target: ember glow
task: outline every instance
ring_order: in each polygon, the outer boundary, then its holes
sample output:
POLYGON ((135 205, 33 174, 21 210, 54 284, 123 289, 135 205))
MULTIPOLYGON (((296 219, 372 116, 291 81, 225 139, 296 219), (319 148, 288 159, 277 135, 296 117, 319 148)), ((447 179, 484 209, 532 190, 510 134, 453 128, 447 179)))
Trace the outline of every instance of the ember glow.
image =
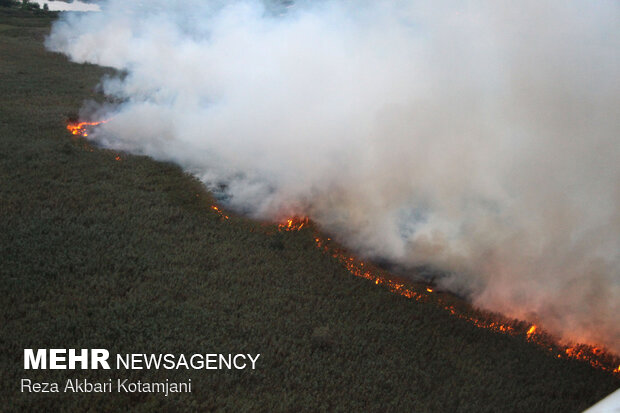
MULTIPOLYGON (((471 323, 477 327, 515 336, 519 335, 524 336, 527 340, 544 348, 561 359, 579 360, 589 363, 592 367, 615 374, 620 374, 620 358, 598 347, 583 344, 565 345, 558 343, 556 338, 543 331, 535 324, 529 325, 517 320, 510 320, 497 314, 479 310, 474 310, 454 302, 450 295, 435 293, 432 287, 422 285, 418 286, 403 280, 399 280, 374 266, 356 258, 340 247, 331 242, 331 238, 322 238, 315 229, 314 240, 317 247, 338 260, 352 275, 370 280, 377 285, 383 285, 391 292, 421 302, 433 303, 443 308, 453 316, 471 323)), ((284 220, 278 224, 278 230, 282 232, 290 232, 299 231, 303 228, 313 228, 308 217, 292 217, 284 220)))
POLYGON ((212 205, 211 208, 214 212, 222 218, 222 219, 227 220, 229 219, 229 216, 224 213, 218 206, 214 205, 212 205))
POLYGON ((103 121, 83 122, 71 122, 67 124, 67 128, 73 135, 87 137, 88 135, 88 131, 89 127, 96 126, 103 123, 107 123, 107 120, 101 120, 103 121))

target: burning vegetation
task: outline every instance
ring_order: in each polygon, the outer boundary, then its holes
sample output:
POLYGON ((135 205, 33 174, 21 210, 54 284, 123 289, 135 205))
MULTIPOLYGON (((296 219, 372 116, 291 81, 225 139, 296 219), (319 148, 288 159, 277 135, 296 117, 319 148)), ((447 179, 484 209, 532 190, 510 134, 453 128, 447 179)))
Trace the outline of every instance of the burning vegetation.
MULTIPOLYGON (((84 122, 70 121, 68 122, 66 127, 69 132, 73 135, 77 137, 88 137, 89 135, 88 131, 93 127, 105 123, 109 120, 102 120, 100 121, 89 121, 91 122, 83 121, 84 122)), ((114 160, 118 162, 122 161, 123 159, 120 154, 114 154, 114 160)), ((84 144, 84 149, 92 153, 94 150, 90 145, 84 144)))
MULTIPOLYGON (((540 346, 552 353, 558 358, 578 360, 586 362, 595 368, 616 374, 620 374, 620 358, 603 350, 599 347, 584 344, 566 345, 559 344, 556 338, 541 330, 537 325, 509 319, 498 314, 480 310, 471 310, 458 303, 448 294, 436 292, 430 285, 417 285, 403 280, 399 280, 376 267, 356 258, 340 247, 332 242, 331 238, 322 238, 315 230, 314 239, 317 247, 339 261, 349 272, 355 276, 367 279, 378 285, 383 285, 391 292, 421 302, 433 302, 447 311, 453 316, 471 323, 477 327, 515 336, 524 335, 527 340, 540 346)), ((285 220, 277 226, 279 231, 299 231, 304 228, 311 227, 309 219, 305 217, 294 217, 285 220)))
POLYGON ((96 126, 103 123, 107 123, 107 120, 101 120, 103 121, 83 122, 70 122, 67 124, 67 128, 71 133, 73 135, 87 137, 88 133, 89 127, 96 126))
POLYGON ((211 208, 214 212, 218 214, 223 220, 228 220, 229 218, 229 216, 224 213, 218 206, 214 205, 212 205, 211 208))
MULTIPOLYGON (((477 327, 512 335, 525 335, 526 339, 556 354, 557 358, 571 359, 584 361, 598 369, 620 375, 620 359, 598 347, 582 344, 578 344, 569 346, 558 344, 555 338, 543 331, 536 324, 529 324, 516 320, 510 320, 497 314, 479 310, 472 311, 455 302, 449 294, 436 292, 431 285, 416 285, 410 282, 396 278, 374 266, 356 258, 334 243, 330 237, 322 238, 315 230, 314 239, 317 248, 337 259, 350 273, 357 277, 368 279, 378 285, 383 285, 391 292, 421 302, 433 302, 447 311, 454 317, 468 321, 477 327)), ((283 220, 278 226, 278 232, 298 231, 312 226, 308 217, 293 217, 283 220)), ((87 122, 71 122, 67 124, 67 129, 75 136, 87 137, 89 128, 107 122, 107 120, 87 122)), ((231 218, 219 207, 213 204, 211 208, 223 221, 231 218)), ((115 161, 121 161, 120 156, 116 156, 115 161)))

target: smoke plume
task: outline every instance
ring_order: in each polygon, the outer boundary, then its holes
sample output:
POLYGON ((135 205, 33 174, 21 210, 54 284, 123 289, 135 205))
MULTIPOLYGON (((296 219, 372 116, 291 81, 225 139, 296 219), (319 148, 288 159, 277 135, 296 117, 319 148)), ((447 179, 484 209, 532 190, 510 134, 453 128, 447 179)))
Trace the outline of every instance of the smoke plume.
POLYGON ((305 214, 358 253, 409 268, 423 265, 441 269, 440 286, 468 296, 479 306, 537 322, 565 339, 601 344, 620 354, 620 55, 619 4, 616 0, 474 1, 322 1, 282 4, 251 1, 152 0, 148 2, 108 0, 99 13, 67 14, 55 23, 47 42, 48 49, 66 54, 72 60, 117 68, 119 75, 102 79, 103 92, 121 102, 113 108, 100 107, 88 114, 110 119, 92 138, 104 146, 175 162, 197 176, 232 208, 265 220, 305 214))

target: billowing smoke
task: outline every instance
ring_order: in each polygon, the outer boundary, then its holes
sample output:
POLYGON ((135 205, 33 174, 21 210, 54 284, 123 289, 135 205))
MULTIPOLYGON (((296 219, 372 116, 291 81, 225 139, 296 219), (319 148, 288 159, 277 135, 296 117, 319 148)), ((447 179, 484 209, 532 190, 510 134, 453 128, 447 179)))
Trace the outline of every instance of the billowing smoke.
POLYGON ((273 219, 305 214, 360 254, 393 262, 404 268, 426 265, 444 271, 438 282, 445 288, 465 294, 480 306, 537 322, 568 339, 601 344, 620 353, 620 4, 617 0, 499 1, 323 1, 282 5, 252 1, 152 0, 148 2, 109 0, 99 13, 63 16, 53 27, 46 46, 79 61, 118 68, 120 75, 102 80, 103 91, 122 103, 113 108, 97 107, 97 118, 112 118, 92 138, 105 146, 178 163, 221 194, 229 206, 261 218, 273 219))

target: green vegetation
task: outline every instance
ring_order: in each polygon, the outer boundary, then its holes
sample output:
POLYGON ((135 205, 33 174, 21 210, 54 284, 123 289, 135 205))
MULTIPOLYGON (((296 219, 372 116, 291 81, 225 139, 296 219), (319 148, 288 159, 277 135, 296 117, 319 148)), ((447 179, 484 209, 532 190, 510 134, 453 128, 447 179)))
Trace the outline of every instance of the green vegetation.
POLYGON ((33 1, 27 0, 23 0, 19 1, 15 0, 0 0, 0 7, 11 8, 20 8, 25 11, 29 11, 38 16, 45 16, 51 13, 55 17, 57 12, 50 12, 47 3, 42 8, 39 3, 33 1))
POLYGON ((87 142, 71 137, 64 128, 67 119, 75 116, 85 99, 102 99, 92 90, 106 69, 69 63, 63 56, 46 52, 41 43, 52 19, 16 8, 0 8, 0 304, 3 312, 0 327, 0 411, 160 411, 199 410, 256 411, 291 410, 482 412, 579 412, 619 387, 618 378, 576 361, 560 360, 522 338, 482 330, 434 306, 396 296, 366 280, 352 277, 336 260, 315 249, 310 231, 278 233, 268 226, 239 217, 223 220, 209 208, 212 200, 201 184, 173 165, 123 153, 119 162, 114 151, 88 149, 87 142), (108 348, 113 353, 261 353, 257 371, 23 371, 23 348, 108 348), (133 394, 21 394, 18 388, 22 377, 45 381, 73 378, 193 381, 193 393, 168 396, 133 394))

